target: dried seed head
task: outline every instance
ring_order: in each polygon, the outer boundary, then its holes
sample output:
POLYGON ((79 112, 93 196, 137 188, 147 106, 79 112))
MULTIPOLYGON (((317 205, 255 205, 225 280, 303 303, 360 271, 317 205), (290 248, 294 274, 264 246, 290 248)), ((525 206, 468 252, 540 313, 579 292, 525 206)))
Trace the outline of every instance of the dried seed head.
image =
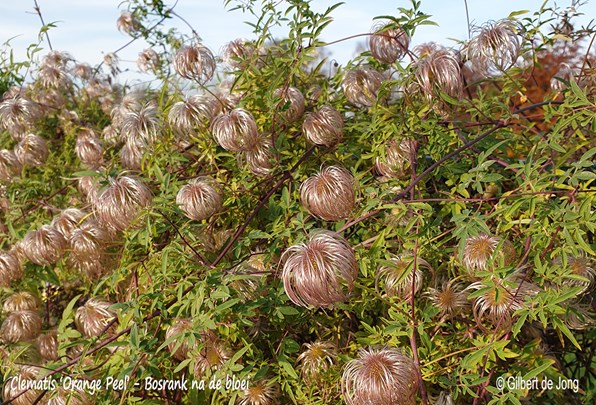
POLYGON ((24 310, 22 311, 14 311, 9 314, 0 327, 0 336, 5 342, 12 343, 34 340, 41 332, 42 318, 37 311, 24 310))
POLYGON ((474 30, 476 35, 468 42, 463 51, 467 59, 471 61, 476 72, 481 73, 487 76, 502 72, 513 66, 520 55, 522 43, 520 38, 516 32, 518 28, 515 22, 509 19, 505 19, 495 22, 490 22, 481 27, 478 27, 474 30))
POLYGON ((284 263, 282 277, 285 291, 291 301, 297 305, 307 307, 325 307, 345 300, 353 288, 354 282, 358 274, 358 265, 355 258, 354 252, 346 240, 338 234, 330 231, 318 231, 311 235, 308 242, 288 248, 284 253, 282 259, 284 263))
POLYGON ((280 114, 286 123, 291 123, 296 121, 301 118, 304 113, 305 107, 305 100, 303 94, 296 87, 289 87, 285 88, 278 88, 273 92, 273 96, 282 100, 275 104, 276 110, 280 111, 280 114))
POLYGON ((181 210, 185 212, 186 216, 191 219, 199 221, 209 218, 221 210, 223 205, 223 199, 217 184, 212 178, 206 177, 199 177, 192 180, 180 189, 176 198, 176 203, 181 210))
POLYGON ((103 147, 100 141, 91 130, 82 130, 79 134, 76 141, 75 152, 77 156, 83 164, 92 169, 97 169, 103 164, 103 147))
POLYGON ((269 134, 258 134, 258 141, 254 148, 252 149, 238 154, 238 159, 240 164, 245 161, 250 171, 257 176, 265 176, 270 173, 270 172, 273 167, 273 163, 274 155, 272 151, 272 142, 269 134))
POLYGON ((58 350, 57 333, 55 329, 44 334, 39 335, 36 341, 36 344, 43 359, 47 361, 53 361, 58 360, 59 356, 58 354, 58 350))
POLYGON ((355 199, 354 185, 355 181, 351 173, 342 167, 336 166, 330 166, 324 168, 318 173, 304 181, 300 188, 300 197, 302 205, 307 209, 310 214, 318 218, 328 221, 335 221, 347 218, 354 207, 355 199))
POLYGON ((139 53, 137 60, 137 65, 140 71, 145 72, 151 71, 155 71, 159 68, 160 64, 160 59, 158 54, 154 49, 148 48, 139 53))
POLYGON ((119 31, 128 34, 133 34, 142 28, 140 23, 131 12, 124 11, 126 12, 122 12, 118 19, 116 24, 119 31))
POLYGON ((94 203, 95 212, 100 222, 107 227, 117 231, 123 231, 128 228, 139 214, 142 209, 147 207, 151 204, 152 196, 148 187, 139 179, 134 177, 121 175, 120 177, 110 179, 110 184, 99 193, 94 203))
POLYGON ((121 130, 121 136, 124 141, 129 144, 135 144, 139 146, 144 146, 151 145, 155 140, 157 133, 159 124, 159 120, 157 115, 158 111, 157 105, 153 102, 148 102, 143 107, 136 111, 129 111, 124 115, 121 130))
POLYGON ((125 144, 120 151, 120 160, 123 167, 129 170, 141 170, 145 149, 145 147, 138 145, 134 143, 125 143, 125 144))
POLYGON ((0 182, 10 182, 21 173, 22 167, 21 163, 14 152, 10 150, 2 149, 0 152, 0 182))
POLYGON ((352 360, 347 363, 342 376, 342 392, 347 405, 357 405, 380 404, 387 405, 416 404, 416 395, 418 387, 418 383, 416 367, 412 359, 397 349, 386 347, 378 349, 371 348, 361 349, 357 358, 352 360))
POLYGON ((477 321, 486 320, 491 324, 498 325, 502 328, 508 328, 511 324, 512 318, 515 311, 523 308, 526 297, 532 297, 540 290, 535 286, 529 282, 525 282, 517 276, 513 276, 503 280, 496 278, 491 279, 490 282, 476 282, 467 287, 467 290, 474 291, 483 290, 482 294, 476 297, 473 304, 473 312, 477 321))
POLYGON ((567 86, 566 82, 570 82, 575 79, 578 72, 573 67, 566 63, 562 63, 560 68, 550 81, 550 87, 552 91, 559 92, 563 91, 567 86))
POLYGON ((168 349, 174 358, 180 361, 182 361, 186 359, 189 352, 196 346, 196 342, 191 343, 187 337, 181 335, 187 335, 192 334, 193 330, 192 322, 188 319, 175 319, 173 323, 166 329, 166 341, 174 336, 179 336, 168 344, 168 349))
POLYGON ((41 391, 36 389, 21 389, 20 382, 36 380, 38 378, 39 368, 32 366, 21 366, 17 375, 8 378, 5 382, 3 392, 3 400, 7 401, 12 400, 9 404, 16 405, 30 405, 36 403, 38 398, 41 394, 41 391))
POLYGON ((105 249, 110 239, 110 233, 94 219, 89 219, 71 231, 68 242, 70 251, 69 263, 77 268, 77 263, 92 262, 100 262, 105 253, 105 249))
POLYGON ((82 221, 88 214, 84 211, 76 208, 69 208, 64 210, 57 216, 52 220, 51 225, 53 227, 60 232, 67 240, 71 233, 82 221))
POLYGON ((463 265, 470 274, 478 270, 483 271, 487 269, 492 269, 499 265, 499 260, 502 258, 505 266, 511 265, 515 260, 515 250, 512 244, 507 240, 501 241, 501 238, 494 236, 490 236, 486 234, 478 234, 480 235, 468 237, 466 240, 463 257, 463 265), (497 249, 501 242, 501 248, 497 249))
POLYGON ((119 129, 112 124, 105 126, 102 132, 102 137, 105 142, 111 145, 115 145, 117 144, 120 137, 119 129))
POLYGON ((18 255, 13 249, 9 251, 4 251, 0 252, 0 287, 9 287, 11 282, 20 279, 23 275, 23 265, 18 255))
POLYGON ((420 45, 413 50, 420 56, 414 66, 415 79, 418 86, 423 95, 429 100, 434 100, 437 96, 437 92, 442 92, 453 98, 459 98, 463 90, 463 86, 460 67, 458 59, 453 52, 439 45, 431 43, 420 45))
POLYGON ((29 292, 23 291, 11 294, 5 301, 3 305, 3 312, 8 313, 19 311, 37 311, 39 306, 39 302, 37 297, 29 292))
POLYGON ((447 281, 442 284, 441 288, 430 288, 426 294, 435 307, 439 308, 439 316, 446 316, 451 317, 460 313, 468 307, 469 303, 467 299, 467 294, 463 290, 462 285, 451 281, 447 281))
POLYGON ((236 405, 274 405, 279 404, 278 395, 278 388, 276 384, 271 381, 264 379, 255 381, 251 381, 249 388, 244 389, 236 401, 236 405))
MULTIPOLYGON (((110 309, 111 303, 98 298, 91 298, 82 306, 77 309, 75 317, 75 325, 79 332, 85 337, 98 337, 104 330, 107 326, 116 316, 115 312, 110 309)), ((113 324, 106 332, 110 334, 115 331, 115 327, 113 324)))
POLYGON ((62 89, 68 87, 71 83, 70 79, 64 66, 55 64, 42 64, 38 71, 38 82, 43 88, 50 89, 62 89))
POLYGON ((28 134, 14 147, 15 154, 22 165, 35 167, 43 165, 47 160, 49 153, 47 144, 44 138, 33 134, 28 134))
POLYGON ((559 316, 570 329, 579 331, 584 330, 593 330, 593 328, 596 324, 596 313, 593 311, 591 306, 583 304, 577 301, 571 301, 566 305, 567 309, 565 313, 559 316))
POLYGON ((95 176, 85 176, 78 178, 77 189, 84 195, 87 201, 92 204, 94 203, 99 193, 100 187, 99 177, 95 176))
POLYGON ((77 77, 81 78, 83 80, 89 80, 93 75, 93 69, 89 64, 85 63, 76 63, 72 71, 72 74, 77 77))
POLYGON ((391 265, 382 266, 379 270, 377 277, 377 284, 379 279, 384 279, 384 286, 387 296, 392 297, 399 297, 406 300, 410 300, 412 293, 416 294, 421 288, 423 281, 423 273, 421 269, 431 270, 432 268, 428 262, 420 257, 416 257, 416 268, 414 272, 414 256, 410 254, 405 254, 391 257, 391 265), (414 291, 412 291, 412 285, 414 285, 414 291))
POLYGON ((340 142, 343 135, 344 121, 340 113, 331 106, 323 106, 318 110, 308 114, 305 119, 303 125, 303 130, 308 140, 317 145, 332 146, 340 142))
POLYGON ((168 119, 173 128, 180 133, 185 135, 193 132, 197 128, 203 130, 208 128, 210 123, 221 111, 221 103, 214 97, 210 95, 195 95, 187 98, 183 101, 176 102, 172 107, 168 115, 168 119))
POLYGON ((39 106, 35 103, 23 97, 18 93, 13 97, 5 98, 0 104, 0 123, 12 133, 22 133, 32 126, 35 121, 41 114, 39 106))
POLYGON ((246 67, 250 61, 249 61, 254 55, 256 51, 254 45, 243 39, 237 39, 226 44, 221 52, 223 61, 232 68, 240 69, 246 67))
POLYGON ((219 338, 211 331, 201 333, 201 343, 199 344, 200 350, 198 354, 195 358, 194 376, 199 378, 205 375, 207 370, 219 370, 231 356, 229 350, 219 338))
MULTIPOLYGON (((596 275, 596 271, 593 267, 591 259, 585 255, 582 251, 579 256, 572 257, 568 255, 566 262, 567 263, 566 267, 572 276, 578 276, 583 278, 586 280, 579 280, 575 278, 566 279, 563 283, 566 285, 574 287, 579 286, 583 288, 577 293, 580 295, 585 293, 593 288, 596 275)), ((555 266, 563 266, 563 262, 561 259, 557 259, 553 262, 555 266)))
POLYGON ((213 76, 216 66, 216 61, 211 51, 206 47, 201 44, 195 44, 197 45, 184 46, 178 50, 174 58, 173 64, 176 71, 179 75, 187 79, 196 81, 201 84, 208 82, 213 76))
POLYGON ((65 51, 61 51, 53 50, 48 53, 42 60, 42 65, 53 65, 62 67, 66 66, 67 62, 73 60, 73 57, 65 51))
POLYGON ((342 84, 343 91, 348 101, 357 107, 371 107, 377 103, 378 97, 378 92, 384 79, 383 74, 373 69, 366 67, 362 67, 346 72, 342 84))
POLYGON ((378 172, 383 176, 400 179, 406 175, 406 171, 411 164, 412 159, 415 155, 417 148, 417 142, 409 139, 405 139, 400 141, 389 141, 385 146, 385 158, 379 157, 377 158, 375 167, 378 172))
POLYGON ((211 128, 213 135, 220 146, 227 150, 235 152, 240 152, 252 150, 258 145, 259 141, 258 131, 256 123, 251 113, 243 109, 237 108, 229 112, 221 114, 214 119, 212 123, 211 128))
POLYGON ((389 64, 393 63, 402 58, 407 53, 409 45, 410 39, 409 37, 403 29, 395 26, 396 25, 391 23, 389 24, 378 24, 373 27, 374 34, 369 37, 369 45, 372 56, 381 62, 389 64))
POLYGON ((37 230, 28 232, 23 239, 20 246, 27 259, 33 263, 44 266, 56 263, 62 256, 66 247, 67 243, 65 238, 60 231, 48 225, 44 225, 37 230))
POLYGON ((329 342, 316 341, 316 342, 304 344, 305 350, 297 357, 297 362, 300 363, 300 368, 302 376, 305 381, 315 381, 323 373, 327 371, 329 367, 333 365, 336 352, 336 346, 329 342))

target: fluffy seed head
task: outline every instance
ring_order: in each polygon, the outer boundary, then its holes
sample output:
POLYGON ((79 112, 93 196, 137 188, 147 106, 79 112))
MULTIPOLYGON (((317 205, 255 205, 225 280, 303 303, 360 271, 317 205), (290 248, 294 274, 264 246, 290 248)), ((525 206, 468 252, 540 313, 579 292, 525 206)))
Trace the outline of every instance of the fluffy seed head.
POLYGON ((139 22, 131 12, 124 11, 126 12, 122 12, 118 19, 116 24, 119 31, 128 34, 133 34, 141 28, 141 26, 139 22))
POLYGON ((305 100, 303 94, 296 87, 289 87, 285 88, 279 88, 274 91, 273 96, 281 98, 281 101, 275 106, 279 105, 278 111, 286 123, 291 123, 296 121, 301 118, 304 113, 305 107, 305 100))
POLYGON ((99 178, 96 176, 84 176, 79 178, 78 177, 77 186, 78 190, 83 194, 88 202, 93 204, 97 197, 100 189, 99 178))
POLYGON ((192 180, 180 189, 177 195, 176 200, 178 207, 183 210, 188 218, 198 221, 209 218, 222 209, 223 201, 217 182, 209 177, 200 177, 192 180))
POLYGON ((15 177, 19 175, 22 169, 21 163, 14 152, 10 150, 2 149, 4 150, 0 150, 0 182, 11 182, 15 177))
POLYGON ((47 143, 44 138, 33 134, 28 134, 15 146, 14 151, 16 156, 22 165, 35 167, 43 165, 47 160, 49 153, 47 143))
POLYGON ((3 389, 3 399, 7 401, 10 399, 14 398, 10 403, 13 405, 29 405, 34 404, 41 393, 41 391, 34 389, 20 389, 19 381, 34 380, 38 379, 39 370, 37 367, 31 366, 22 366, 17 375, 9 378, 5 381, 3 389))
POLYGON ((201 84, 208 82, 213 76, 216 66, 215 58, 210 50, 201 44, 195 44, 197 45, 184 46, 178 50, 174 58, 173 64, 176 71, 179 75, 187 79, 196 81, 201 84))
POLYGON ((273 167, 273 163, 274 155, 271 150, 272 148, 272 142, 269 134, 258 134, 258 142, 253 149, 238 153, 238 159, 241 164, 245 161, 250 171, 257 176, 265 176, 270 173, 270 172, 273 167))
POLYGON ((415 79, 418 86, 423 95, 429 100, 435 99, 437 91, 442 92, 454 98, 458 98, 461 94, 463 90, 463 86, 460 68, 458 59, 453 52, 441 46, 432 43, 418 46, 413 51, 419 55, 414 67, 415 79))
POLYGON ((194 95, 187 98, 183 101, 176 102, 172 107, 169 113, 168 118, 169 122, 175 130, 182 134, 191 134, 196 128, 207 129, 210 123, 221 111, 221 103, 214 97, 210 95, 194 95))
POLYGON ((397 349, 385 347, 378 349, 371 348, 361 349, 357 358, 352 360, 347 363, 342 376, 342 393, 347 405, 359 405, 378 404, 388 405, 415 404, 418 385, 416 367, 412 359, 397 349))
POLYGON ((33 102, 23 97, 18 93, 13 97, 9 97, 0 103, 0 123, 12 133, 25 132, 41 114, 39 106, 33 102))
POLYGON ((41 332, 42 319, 37 311, 27 310, 23 310, 21 311, 14 311, 9 314, 0 327, 0 337, 5 341, 9 343, 28 341, 36 338, 41 332))
POLYGON ((515 21, 504 19, 496 22, 491 22, 481 27, 475 29, 476 35, 469 41, 464 50, 467 59, 471 61, 476 72, 481 73, 487 76, 505 71, 516 63, 521 51, 521 38, 516 34, 517 28, 515 21))
POLYGON ((56 263, 62 256, 66 247, 67 243, 65 238, 60 231, 48 225, 44 225, 37 230, 28 232, 23 239, 20 245, 23 252, 29 261, 39 265, 44 266, 56 263))
POLYGON ((520 277, 514 276, 503 280, 494 277, 489 283, 484 281, 472 283, 466 290, 474 291, 483 290, 482 294, 474 298, 473 311, 475 317, 477 321, 486 320, 496 326, 500 321, 500 327, 505 328, 510 326, 514 312, 524 307, 525 297, 532 297, 539 291, 537 287, 528 282, 524 282, 520 277))
POLYGON ((82 130, 77 137, 75 148, 75 152, 77 156, 86 167, 93 169, 97 169, 103 164, 103 147, 100 141, 91 130, 82 130))
POLYGON ((148 102, 141 109, 134 111, 129 111, 124 115, 121 130, 121 136, 126 143, 133 144, 140 146, 144 146, 151 145, 154 141, 156 137, 158 129, 159 121, 157 114, 158 111, 157 106, 154 102, 148 102))
POLYGON ((440 311, 438 316, 446 316, 451 317, 460 313, 467 308, 469 303, 467 299, 467 294, 463 290, 462 285, 451 281, 447 281, 442 284, 441 288, 430 288, 426 294, 435 307, 437 307, 440 311))
POLYGON ((348 101, 357 107, 371 107, 377 103, 378 96, 378 92, 382 84, 384 78, 382 73, 367 67, 362 67, 346 72, 342 84, 343 91, 348 101))
POLYGON ((329 342, 318 341, 311 343, 305 343, 303 352, 298 356, 297 361, 300 365, 300 369, 303 377, 306 381, 311 381, 316 380, 319 375, 327 371, 329 367, 333 365, 336 352, 336 346, 329 342))
POLYGON ((11 282, 20 279, 23 275, 23 266, 21 261, 18 256, 14 250, 4 251, 0 252, 0 287, 9 287, 11 282))
POLYGON ((58 350, 57 333, 55 329, 46 333, 39 335, 36 341, 36 344, 43 359, 47 361, 54 361, 59 359, 58 350))
MULTIPOLYGON (((587 280, 568 279, 564 281, 564 284, 575 287, 576 286, 584 287, 577 294, 582 294, 590 290, 594 283, 596 276, 596 271, 593 267, 591 259, 583 254, 572 257, 571 256, 567 257, 567 264, 566 268, 569 269, 572 276, 578 276, 587 280)), ((560 259, 555 259, 554 265, 561 266, 564 262, 560 259)))
POLYGON ((501 249, 497 250, 502 238, 485 234, 478 234, 480 235, 468 237, 465 244, 463 259, 463 264, 467 271, 471 273, 479 270, 482 271, 493 268, 499 264, 497 259, 502 258, 506 267, 515 261, 515 250, 511 243, 507 240, 503 240, 501 244, 501 249))
POLYGON ((307 209, 310 214, 318 218, 328 221, 335 221, 347 218, 354 207, 355 202, 354 179, 350 172, 343 167, 335 166, 329 166, 324 168, 318 173, 304 181, 300 188, 300 196, 302 205, 307 209))
POLYGON ((93 70, 91 66, 89 64, 85 63, 77 63, 79 64, 75 64, 72 70, 72 74, 75 76, 80 78, 84 80, 89 80, 93 75, 93 70))
POLYGON ((389 64, 393 63, 402 58, 407 52, 409 45, 410 39, 403 29, 397 27, 393 24, 378 24, 373 27, 374 34, 369 37, 369 45, 372 56, 381 62, 389 64))
POLYGON ((272 382, 266 379, 262 379, 257 381, 251 381, 249 387, 243 391, 236 401, 236 405, 270 405, 279 404, 277 386, 272 382))
POLYGON ((77 227, 88 214, 84 211, 76 208, 69 208, 64 210, 57 216, 51 221, 51 226, 57 230, 68 240, 72 231, 77 227))
POLYGON ((94 219, 88 219, 79 226, 73 229, 68 240, 69 250, 70 250, 69 263, 76 268, 81 269, 81 263, 83 268, 87 267, 86 264, 90 262, 100 263, 104 255, 106 246, 110 239, 109 232, 94 219))
POLYGON ((211 331, 201 333, 201 342, 199 345, 201 348, 198 354, 195 358, 194 375, 199 378, 205 375, 207 370, 215 370, 220 369, 227 360, 231 357, 229 351, 222 341, 211 331))
POLYGON ((134 177, 121 175, 120 177, 110 179, 110 184, 100 192, 96 199, 94 204, 95 212, 100 222, 104 225, 116 231, 123 231, 129 227, 138 215, 141 209, 148 207, 151 203, 152 197, 150 190, 140 179, 134 177))
MULTIPOLYGON (((91 298, 82 306, 77 309, 75 317, 75 325, 79 332, 85 337, 97 337, 105 329, 109 322, 114 319, 116 315, 114 311, 110 309, 111 303, 98 298, 91 298)), ((108 329, 107 333, 111 333, 115 331, 114 324, 108 329)))
POLYGON ((218 144, 228 151, 239 152, 253 150, 259 141, 257 125, 251 113, 243 109, 237 108, 229 112, 221 114, 214 119, 211 126, 211 130, 218 144))
POLYGON ((28 292, 24 291, 11 294, 5 301, 3 305, 3 311, 6 313, 29 310, 30 311, 38 311, 39 302, 36 296, 28 292))
POLYGON ((431 266, 427 261, 419 257, 416 257, 416 268, 414 271, 414 256, 410 254, 404 254, 390 258, 391 264, 380 267, 377 277, 377 281, 384 278, 384 286, 387 296, 392 297, 399 297, 406 300, 410 299, 412 295, 412 284, 414 284, 414 295, 420 290, 423 282, 423 273, 421 269, 431 270, 431 266))
POLYGON ((332 146, 340 142, 343 136, 344 121, 340 113, 331 106, 324 106, 318 110, 308 114, 305 119, 303 125, 303 130, 308 140, 317 145, 332 146))
MULTIPOLYGON (((178 337, 168 344, 168 349, 174 358, 180 361, 186 360, 188 353, 196 346, 196 342, 191 344, 186 337, 178 337)), ((177 319, 166 329, 166 341, 174 336, 178 336, 186 334, 191 334, 193 330, 192 322, 188 319, 177 319)))
POLYGON ((228 65, 233 68, 239 69, 247 66, 248 60, 255 54, 255 50, 254 46, 243 39, 237 39, 226 44, 221 52, 223 61, 228 65))
POLYGON ((138 145, 134 143, 125 143, 125 145, 121 148, 120 153, 120 160, 123 167, 129 170, 140 170, 142 166, 143 156, 144 158, 145 147, 138 145))
POLYGON ((282 259, 284 263, 282 277, 285 291, 291 301, 297 305, 307 307, 325 307, 345 300, 353 288, 354 282, 358 274, 358 265, 356 261, 354 252, 346 240, 338 234, 330 231, 319 231, 312 234, 307 242, 288 248, 284 253, 282 259))
POLYGON ((410 165, 418 146, 415 140, 405 139, 400 141, 389 141, 385 147, 385 158, 379 157, 376 160, 376 170, 383 176, 394 178, 401 178, 406 175, 406 170, 410 165))
POLYGON ((144 50, 138 54, 137 63, 139 70, 143 72, 154 71, 159 67, 160 63, 160 59, 158 54, 154 49, 149 48, 144 50))

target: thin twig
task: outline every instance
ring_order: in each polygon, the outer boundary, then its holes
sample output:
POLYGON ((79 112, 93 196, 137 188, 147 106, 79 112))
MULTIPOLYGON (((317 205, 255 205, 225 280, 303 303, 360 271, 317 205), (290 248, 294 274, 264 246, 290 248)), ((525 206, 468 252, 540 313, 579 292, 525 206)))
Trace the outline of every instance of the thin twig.
POLYGON ((42 29, 44 29, 44 31, 48 44, 49 48, 53 51, 53 49, 48 32, 48 30, 45 23, 39 6, 37 0, 34 0, 34 5, 35 3, 34 9, 36 13, 39 17, 42 24, 42 29))

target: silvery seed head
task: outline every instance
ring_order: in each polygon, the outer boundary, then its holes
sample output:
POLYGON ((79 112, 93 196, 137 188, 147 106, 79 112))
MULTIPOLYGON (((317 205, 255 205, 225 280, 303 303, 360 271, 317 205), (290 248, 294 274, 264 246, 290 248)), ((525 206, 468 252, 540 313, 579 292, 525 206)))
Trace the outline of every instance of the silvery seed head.
POLYGON ((155 71, 160 65, 160 59, 158 54, 153 48, 145 49, 138 54, 137 65, 140 71, 144 72, 155 71))
POLYGON ((17 158, 23 166, 29 166, 34 167, 43 165, 47 160, 49 153, 47 143, 45 139, 37 135, 32 134, 28 134, 15 146, 14 151, 17 158))
POLYGON ((221 210, 223 205, 223 199, 219 187, 215 181, 208 177, 200 177, 190 181, 178 191, 176 199, 176 203, 181 210, 185 212, 186 216, 191 219, 199 221, 209 218, 221 210))
POLYGON ((346 72, 342 84, 343 91, 348 101, 357 107, 371 107, 377 103, 378 99, 378 94, 384 79, 383 74, 373 69, 366 67, 361 67, 346 72))
POLYGON ((10 313, 18 311, 26 311, 24 310, 37 311, 39 308, 39 301, 37 297, 29 292, 25 291, 21 291, 12 294, 4 301, 3 308, 4 313, 10 313))
POLYGON ((57 230, 62 233, 64 237, 68 240, 72 231, 79 225, 88 214, 84 211, 80 209, 74 208, 69 208, 61 211, 61 213, 52 220, 51 225, 53 227, 57 230))
POLYGON ((179 336, 170 343, 168 345, 168 349, 174 358, 180 361, 182 361, 186 359, 189 352, 196 346, 196 342, 193 344, 190 343, 186 336, 183 337, 180 335, 191 334, 193 330, 192 322, 188 319, 178 319, 180 318, 174 320, 172 324, 166 329, 166 340, 173 338, 175 336, 179 336))
POLYGON ((395 62, 403 57, 407 53, 409 45, 410 39, 404 30, 391 23, 389 24, 378 24, 373 27, 373 33, 369 38, 369 47, 373 57, 383 63, 390 64, 395 62))
POLYGON ((58 351, 57 330, 53 330, 46 333, 42 334, 37 337, 36 344, 42 358, 47 361, 55 361, 59 359, 58 351))
POLYGON ((100 140, 95 135, 93 131, 89 130, 82 130, 76 138, 75 152, 80 161, 89 168, 94 169, 99 168, 103 162, 103 147, 100 140))
POLYGON ((323 106, 318 110, 311 113, 307 114, 303 124, 303 130, 305 135, 309 141, 317 145, 332 146, 340 142, 343 136, 344 120, 340 113, 331 106, 323 106))
POLYGON ((182 134, 190 134, 197 128, 204 130, 208 128, 211 122, 221 111, 221 103, 214 97, 210 95, 194 95, 186 98, 185 100, 177 102, 173 105, 168 115, 169 122, 176 131, 182 134))
POLYGON ((131 12, 125 11, 121 13, 121 14, 117 20, 117 29, 122 32, 128 34, 134 34, 141 28, 141 24, 131 12))
POLYGON ((377 283, 380 279, 384 280, 384 288, 388 297, 399 297, 406 300, 411 299, 412 293, 416 294, 421 288, 423 281, 423 273, 421 269, 431 270, 432 268, 428 262, 420 257, 416 257, 416 263, 414 263, 414 256, 411 254, 402 254, 391 258, 390 264, 380 267, 377 277, 377 283), (414 285, 414 291, 412 291, 412 285, 414 285), (416 264, 416 268, 414 270, 414 264, 416 264))
POLYGON ((355 193, 354 189, 355 181, 351 173, 342 167, 336 166, 329 166, 324 168, 318 173, 304 181, 300 188, 300 197, 302 205, 307 209, 310 214, 318 218, 328 221, 335 221, 347 218, 353 209, 355 202, 355 193))
POLYGON ((402 178, 407 174, 406 170, 411 164, 412 160, 416 155, 417 145, 416 141, 408 139, 404 139, 400 141, 389 141, 385 146, 385 156, 376 158, 376 170, 383 176, 391 178, 402 178))
POLYGON ((194 80, 200 84, 204 84, 212 79, 216 66, 216 62, 214 57, 210 50, 201 44, 195 44, 197 45, 184 46, 178 50, 174 57, 173 65, 176 71, 180 76, 190 80, 194 80))
POLYGON ((41 332, 42 321, 41 317, 37 311, 27 310, 11 312, 5 319, 0 328, 0 338, 6 342, 11 343, 29 341, 36 338, 41 332))
POLYGON ((100 222, 103 225, 116 231, 123 231, 130 227, 143 208, 147 208, 152 203, 152 194, 148 187, 138 178, 129 176, 122 175, 115 178, 110 178, 110 184, 100 191, 94 202, 95 213, 100 222))
POLYGON ((0 152, 0 182, 8 183, 14 180, 18 176, 20 175, 22 169, 22 165, 14 152, 10 150, 2 149, 0 152))
MULTIPOLYGON (((84 337, 97 337, 105 330, 107 326, 116 316, 115 312, 109 308, 112 304, 107 301, 97 298, 91 298, 82 306, 77 309, 75 316, 75 326, 84 337)), ((106 332, 111 333, 115 330, 113 324, 106 332)))
POLYGON ((65 238, 61 232, 54 228, 48 225, 44 225, 36 230, 28 232, 20 243, 20 247, 29 261, 38 265, 45 266, 56 263, 63 255, 67 243, 65 238))
POLYGON ((342 376, 342 393, 347 405, 367 405, 378 404, 389 405, 416 404, 416 395, 418 388, 418 378, 415 364, 411 358, 395 348, 386 347, 377 349, 372 348, 361 349, 357 358, 352 360, 347 363, 342 376))
POLYGON ((326 307, 338 302, 345 301, 353 288, 354 282, 358 274, 358 265, 354 252, 346 240, 338 234, 330 231, 319 231, 312 234, 307 242, 288 248, 284 253, 282 259, 284 263, 282 277, 286 293, 292 302, 297 305, 307 307, 326 307))
POLYGON ((13 248, 13 250, 4 251, 0 252, 0 287, 9 287, 12 281, 20 279, 23 275, 23 265, 18 255, 13 248))
POLYGON ((414 63, 414 72, 416 83, 422 94, 429 100, 433 100, 438 96, 437 92, 442 92, 453 98, 459 98, 463 90, 463 85, 460 67, 458 59, 454 53, 448 49, 433 43, 420 45, 413 50, 420 58, 414 63))
POLYGON ((305 107, 305 100, 303 94, 296 87, 285 87, 276 89, 273 93, 273 96, 281 99, 279 102, 280 109, 279 107, 280 114, 286 123, 291 123, 296 121, 301 118, 304 113, 305 107))
POLYGON ((214 119, 211 125, 211 130, 218 144, 227 150, 235 152, 243 152, 251 150, 255 148, 259 141, 258 130, 255 120, 251 113, 243 109, 237 108, 229 112, 221 114, 214 119))

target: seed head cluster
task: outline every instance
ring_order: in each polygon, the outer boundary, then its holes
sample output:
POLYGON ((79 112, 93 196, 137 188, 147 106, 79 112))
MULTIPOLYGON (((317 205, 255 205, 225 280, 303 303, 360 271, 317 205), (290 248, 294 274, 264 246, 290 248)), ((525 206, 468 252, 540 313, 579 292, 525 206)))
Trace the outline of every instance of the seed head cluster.
POLYGON ((188 218, 199 221, 210 218, 213 215, 221 210, 223 203, 223 199, 218 185, 212 178, 206 177, 200 177, 192 180, 180 189, 176 198, 176 202, 179 208, 185 213, 188 218))
POLYGON ((302 205, 307 209, 310 214, 318 218, 328 221, 335 221, 347 218, 353 209, 355 202, 355 190, 354 192, 355 181, 351 173, 344 168, 339 166, 329 166, 324 168, 318 173, 304 181, 300 188, 300 197, 302 205))

